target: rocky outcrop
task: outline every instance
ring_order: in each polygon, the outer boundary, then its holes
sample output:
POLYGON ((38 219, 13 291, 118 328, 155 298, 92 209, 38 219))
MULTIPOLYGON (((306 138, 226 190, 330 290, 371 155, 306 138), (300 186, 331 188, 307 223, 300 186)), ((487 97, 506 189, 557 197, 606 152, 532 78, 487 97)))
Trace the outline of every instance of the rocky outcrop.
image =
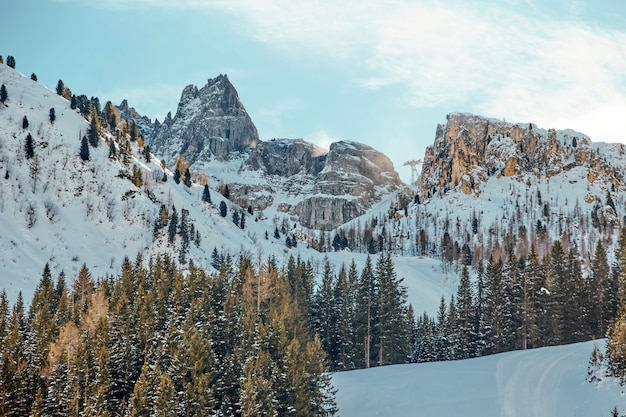
POLYGON ((322 149, 301 139, 295 140, 280 139, 260 143, 243 164, 238 176, 240 181, 229 184, 231 200, 243 207, 251 206, 256 211, 275 205, 277 211, 292 215, 295 221, 308 228, 326 230, 330 230, 365 213, 370 207, 385 195, 396 190, 402 183, 391 162, 385 155, 366 145, 354 142, 334 142, 327 153, 322 149), (250 178, 258 179, 253 182, 250 178))
POLYGON ((447 116, 447 124, 437 126, 434 144, 427 148, 418 185, 422 194, 427 196, 457 188, 467 194, 479 194, 481 183, 487 180, 489 176, 498 175, 522 179, 527 175, 549 178, 577 166, 585 166, 589 173, 589 182, 601 177, 614 185, 621 184, 623 179, 621 173, 602 158, 591 147, 590 139, 585 135, 570 130, 560 131, 540 129, 531 124, 513 124, 498 120, 467 114, 454 113, 447 116))
POLYGON ((193 172, 205 171, 214 183, 228 184, 231 201, 243 207, 259 211, 272 207, 277 211, 291 215, 294 220, 306 227, 318 229, 332 229, 364 213, 386 194, 395 190, 402 184, 389 158, 369 146, 353 142, 334 142, 328 151, 303 140, 279 139, 260 141, 255 127, 239 99, 236 91, 226 76, 219 75, 200 89, 191 84, 183 90, 176 114, 168 113, 162 124, 155 121, 152 137, 148 142, 152 151, 172 167, 179 156, 183 157, 193 172), (226 175, 224 170, 237 170, 226 175))
POLYGON ((135 122, 139 130, 140 134, 144 136, 145 140, 150 141, 153 136, 155 126, 150 119, 146 116, 142 116, 136 111, 134 107, 131 107, 125 98, 117 108, 119 112, 120 118, 127 120, 130 122, 135 122))
POLYGON ((205 162, 215 158, 219 160, 227 160, 231 152, 242 152, 255 147, 259 140, 257 130, 239 98, 236 90, 224 74, 213 79, 209 79, 206 85, 199 89, 194 85, 189 85, 183 90, 177 111, 173 118, 170 113, 158 128, 156 133, 149 143, 153 152, 163 157, 168 165, 172 166, 180 155, 192 166, 197 162, 205 162))
POLYGON ((310 196, 298 203, 284 208, 288 212, 297 215, 301 224, 310 228, 329 230, 365 213, 374 203, 380 201, 382 196, 396 190, 402 183, 394 169, 393 164, 387 156, 366 145, 354 142, 342 141, 331 144, 329 152, 326 158, 324 167, 317 177, 310 196))

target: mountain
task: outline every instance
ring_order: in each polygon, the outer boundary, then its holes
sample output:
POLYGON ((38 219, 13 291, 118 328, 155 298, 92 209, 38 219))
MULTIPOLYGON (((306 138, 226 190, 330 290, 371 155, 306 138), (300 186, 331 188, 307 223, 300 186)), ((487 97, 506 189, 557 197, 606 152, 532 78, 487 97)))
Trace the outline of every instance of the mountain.
POLYGON ((164 123, 151 129, 143 128, 153 153, 163 156, 168 166, 172 167, 182 157, 192 170, 206 172, 214 182, 228 186, 232 201, 245 208, 249 207, 256 211, 268 211, 288 214, 301 225, 310 229, 331 230, 348 221, 365 214, 372 205, 403 185, 388 157, 364 144, 344 141, 333 143, 328 151, 303 140, 275 139, 265 142, 260 140, 255 126, 226 75, 219 75, 200 89, 191 84, 183 90, 176 114, 173 118, 169 114, 164 123))
POLYGON ((183 90, 175 116, 171 119, 171 113, 154 133, 150 144, 155 153, 162 156, 169 166, 173 166, 179 156, 184 158, 191 167, 198 161, 209 161, 211 157, 221 160, 227 160, 231 152, 241 152, 255 147, 259 140, 257 130, 239 98, 236 90, 224 74, 213 79, 209 79, 206 85, 200 89, 193 85, 189 85, 183 90))
MULTIPOLYGON (((326 151, 302 140, 279 140, 259 142, 258 151, 253 149, 228 161, 212 161, 208 171, 211 203, 202 202, 203 188, 202 182, 193 182, 190 187, 174 183, 172 171, 160 163, 162 156, 153 152, 149 163, 138 142, 120 141, 109 130, 103 130, 97 147, 89 146, 90 160, 82 161, 79 155, 82 137, 88 135, 90 126, 78 110, 72 109, 69 101, 6 65, 0 65, 0 84, 7 86, 8 98, 0 108, 0 251, 0 288, 5 289, 12 303, 21 291, 27 303, 32 296, 47 262, 54 277, 63 271, 71 283, 85 263, 94 277, 115 276, 120 272, 123 259, 141 254, 145 263, 156 253, 166 253, 178 260, 182 242, 179 234, 170 244, 166 230, 161 229, 155 234, 155 224, 164 205, 170 218, 174 207, 179 217, 183 208, 190 224, 200 237, 198 245, 191 243, 185 258, 211 271, 214 252, 265 258, 271 256, 283 264, 292 255, 320 264, 326 255, 337 268, 355 259, 360 269, 365 262, 365 255, 346 252, 326 253, 318 251, 320 242, 331 243, 318 232, 294 225, 286 204, 305 200, 303 196, 312 195, 317 176, 332 176, 323 172, 328 160, 326 151), (249 200, 243 200, 246 182, 250 189, 267 188, 265 210, 248 212, 249 200), (26 158, 24 147, 29 132, 34 139, 34 159, 26 158), (234 190, 230 201, 218 191, 222 184, 230 184, 234 190), (231 219, 235 211, 246 219, 244 230, 231 219), (287 236, 298 240, 298 247, 287 248, 285 243, 287 236), (221 217, 219 207, 222 202, 227 205, 227 217, 221 217), (55 108, 56 121, 49 122, 50 108, 55 108), (22 128, 24 116, 29 122, 29 128, 22 128), (112 145, 116 154, 110 157, 112 145), (275 151, 285 146, 283 153, 275 151), (135 179, 141 177, 141 186, 135 179)), ((433 279, 431 275, 440 268, 438 260, 397 259, 399 270, 407 279, 411 303, 434 313, 440 294, 450 296, 454 290, 454 274, 444 274, 447 280, 433 279)), ((121 117, 117 129, 134 120, 144 135, 155 125, 124 101, 117 108, 121 117)), ((347 143, 333 146, 329 163, 337 164, 338 156, 332 156, 344 146, 374 157, 378 154, 367 146, 347 143)), ((359 168, 353 159, 350 174, 359 180, 359 168)), ((255 198, 261 207, 263 194, 259 192, 255 198)), ((332 182, 329 178, 316 187, 321 187, 332 182)), ((389 198, 380 192, 379 199, 389 198)))
MULTIPOLYGON (((418 183, 409 187, 401 183, 389 158, 367 145, 346 141, 336 142, 326 151, 302 139, 261 140, 226 75, 211 79, 204 88, 185 87, 175 116, 154 124, 123 101, 116 109, 120 118, 88 117, 72 107, 70 102, 9 67, 0 64, 0 83, 6 87, 9 97, 0 107, 0 231, 0 284, 14 303, 21 291, 28 304, 48 263, 55 278, 63 272, 69 282, 78 282, 85 265, 98 280, 119 278, 126 256, 139 265, 150 265, 158 254, 167 254, 184 273, 193 276, 192 264, 212 273, 220 268, 219 257, 230 256, 285 267, 292 257, 307 261, 317 290, 338 288, 339 274, 332 273, 353 260, 362 271, 370 256, 383 261, 382 253, 393 253, 393 270, 387 269, 390 283, 402 279, 415 315, 410 360, 422 360, 424 347, 446 347, 446 358, 486 354, 521 347, 520 324, 502 326, 507 335, 483 332, 477 349, 469 354, 459 339, 459 324, 468 319, 450 300, 458 293, 459 278, 469 266, 475 295, 481 278, 492 279, 486 287, 491 297, 471 298, 474 303, 490 298, 496 312, 512 306, 507 317, 520 316, 521 307, 531 305, 541 317, 532 346, 559 343, 561 334, 586 340, 604 335, 608 314, 588 326, 591 330, 569 332, 551 323, 579 323, 590 310, 607 309, 620 268, 619 233, 626 205, 623 194, 624 146, 593 142, 581 132, 546 130, 529 123, 509 123, 474 115, 453 113, 437 128, 433 145, 427 149, 418 183), (544 271, 535 276, 539 291, 523 292, 528 298, 521 302, 502 290, 518 294, 533 248, 544 271), (550 262, 554 246, 568 254, 568 274, 557 271, 550 262), (603 279, 593 267, 602 244, 607 249, 603 279), (127 132, 133 121, 144 136, 134 138, 127 132), (485 274, 501 261, 500 274, 485 274), (563 278, 578 278, 579 289, 563 278), (511 343, 496 346, 506 335, 511 343)), ((506 380, 503 390, 515 391, 517 380, 530 384, 524 375, 506 370, 534 359, 546 367, 556 356, 535 351, 518 363, 495 357, 474 362, 469 368, 485 366, 506 380)), ((383 368, 368 371, 376 381, 401 368, 383 368)), ((489 394, 494 379, 484 378, 481 392, 489 394)), ((410 318, 405 306, 394 317, 410 318)), ((450 370, 450 363, 431 372, 450 370)))
POLYGON ((429 196, 436 192, 457 188, 465 194, 480 194, 480 184, 485 183, 489 177, 496 175, 508 177, 523 183, 531 175, 539 179, 548 180, 552 177, 565 175, 569 171, 583 168, 589 183, 600 183, 614 188, 624 185, 624 171, 626 167, 625 148, 624 144, 593 144, 586 135, 569 130, 563 131, 545 130, 531 124, 513 124, 468 114, 453 113, 447 116, 447 124, 437 126, 434 144, 426 149, 421 175, 418 181, 421 193, 429 196))

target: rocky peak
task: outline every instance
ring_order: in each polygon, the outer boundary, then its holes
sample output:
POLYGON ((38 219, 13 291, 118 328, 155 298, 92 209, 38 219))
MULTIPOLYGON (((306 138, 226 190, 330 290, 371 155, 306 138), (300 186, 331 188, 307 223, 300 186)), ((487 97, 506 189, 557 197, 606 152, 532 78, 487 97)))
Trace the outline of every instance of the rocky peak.
POLYGON ((561 131, 541 129, 532 124, 508 123, 500 120, 486 118, 469 114, 453 113, 448 115, 446 124, 437 126, 434 144, 427 148, 418 184, 422 194, 428 196, 438 191, 445 191, 457 188, 467 194, 480 193, 480 184, 493 175, 511 177, 522 180, 528 175, 549 178, 565 170, 569 170, 577 166, 585 166, 590 174, 589 180, 602 177, 615 185, 622 182, 621 174, 594 151, 591 147, 591 141, 586 135, 569 130, 561 131))
POLYGON ((119 112, 121 118, 130 121, 134 121, 138 127, 141 134, 148 140, 152 137, 156 128, 151 121, 147 116, 143 116, 137 112, 135 108, 130 106, 127 100, 123 99, 120 105, 116 106, 119 112))
POLYGON ((173 118, 169 113, 150 144, 154 152, 163 156, 169 166, 173 165, 178 157, 183 156, 191 166, 197 162, 206 162, 213 158, 220 160, 226 160, 232 151, 243 152, 255 147, 259 140, 257 130, 240 100, 236 90, 224 74, 208 80, 206 85, 199 89, 194 85, 189 85, 183 89, 177 111, 173 118))

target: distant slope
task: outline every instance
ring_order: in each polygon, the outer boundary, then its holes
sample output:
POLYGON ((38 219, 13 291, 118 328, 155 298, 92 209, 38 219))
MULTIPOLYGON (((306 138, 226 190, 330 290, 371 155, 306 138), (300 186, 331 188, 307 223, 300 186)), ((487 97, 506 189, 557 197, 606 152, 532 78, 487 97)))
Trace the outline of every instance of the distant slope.
MULTIPOLYGON (((626 387, 621 387, 614 379, 607 379, 597 386, 585 382, 587 365, 595 342, 585 342, 570 345, 513 352, 460 361, 401 365, 397 365, 333 374, 333 384, 338 389, 337 402, 341 417, 394 416, 439 417, 443 416, 486 417, 495 416, 520 417, 609 416, 613 407, 617 407, 621 415, 626 412, 626 387)), ((598 345, 603 348, 606 342, 598 340, 598 345)))

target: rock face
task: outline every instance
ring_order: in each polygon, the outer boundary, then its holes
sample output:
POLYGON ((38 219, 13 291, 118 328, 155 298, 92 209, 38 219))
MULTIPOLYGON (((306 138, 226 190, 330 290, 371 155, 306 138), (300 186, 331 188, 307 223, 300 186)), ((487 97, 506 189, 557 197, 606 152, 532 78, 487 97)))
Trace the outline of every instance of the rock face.
POLYGON ((155 126, 147 116, 142 116, 136 111, 134 107, 130 107, 128 102, 125 98, 117 108, 121 118, 124 119, 135 122, 140 132, 148 142, 152 139, 155 127, 155 126))
POLYGON ((251 206, 256 210, 263 210, 275 204, 276 211, 291 214, 303 226, 314 229, 329 230, 365 213, 371 206, 385 195, 396 190, 402 184, 389 158, 369 146, 360 143, 344 141, 332 143, 328 152, 301 139, 296 140, 282 139, 262 142, 252 151, 240 170, 240 181, 229 184, 232 200, 243 207, 251 206), (262 181, 246 181, 247 176, 261 177, 262 181))
POLYGON ((158 126, 153 137, 149 142, 154 153, 160 155, 170 167, 175 163, 178 156, 182 156, 190 166, 199 160, 206 161, 211 159, 226 160, 231 152, 241 152, 255 147, 259 140, 257 130, 239 98, 236 90, 224 74, 209 80, 206 85, 200 89, 193 85, 189 85, 183 90, 176 114, 173 119, 169 113, 164 122, 158 126))
POLYGON ((301 224, 310 228, 330 230, 352 219, 361 215, 383 196, 397 189, 402 183, 391 162, 387 156, 366 145, 354 142, 342 141, 331 144, 324 167, 317 177, 311 195, 295 205, 287 208, 288 212, 296 214, 299 218, 301 224))
POLYGON ((249 207, 256 211, 269 209, 288 214, 292 219, 309 228, 329 230, 363 214, 386 194, 394 191, 402 184, 390 160, 383 154, 366 145, 353 142, 335 142, 328 151, 300 139, 275 139, 263 142, 259 140, 257 130, 241 102, 235 89, 225 75, 220 75, 200 89, 192 85, 185 87, 175 116, 168 114, 162 124, 156 121, 148 141, 152 151, 172 167, 180 155, 185 159, 192 172, 205 172, 214 184, 228 184, 231 201, 245 208, 249 207))
POLYGON ((591 142, 588 136, 570 130, 560 131, 540 129, 531 124, 513 124, 469 114, 454 113, 447 116, 447 124, 437 126, 435 141, 426 151, 418 184, 421 192, 425 196, 457 188, 466 194, 479 194, 480 184, 493 175, 500 175, 522 179, 529 174, 547 178, 578 166, 585 166, 589 173, 589 182, 601 177, 616 186, 622 183, 623 179, 620 171, 609 164, 594 150, 590 148, 591 142))

